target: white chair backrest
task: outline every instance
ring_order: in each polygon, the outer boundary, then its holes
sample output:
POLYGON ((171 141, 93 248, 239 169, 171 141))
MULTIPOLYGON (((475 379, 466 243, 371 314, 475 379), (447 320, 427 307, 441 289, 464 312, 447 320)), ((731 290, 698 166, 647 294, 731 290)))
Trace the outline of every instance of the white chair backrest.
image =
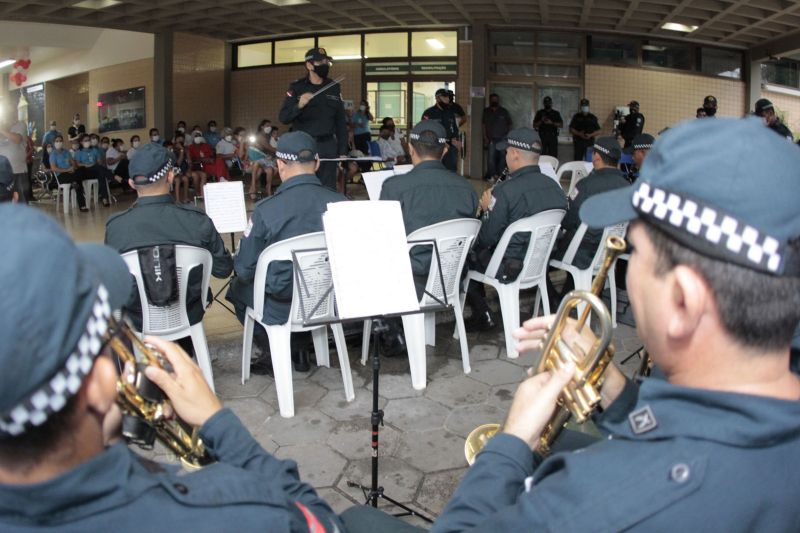
POLYGON ((520 282, 533 280, 536 271, 543 272, 546 267, 549 250, 558 234, 558 229, 566 211, 561 209, 544 211, 516 221, 505 230, 494 252, 486 269, 485 274, 490 277, 496 277, 497 271, 505 254, 512 237, 518 233, 527 233, 532 236, 523 261, 523 267, 518 279, 520 282), (549 238, 548 249, 544 251, 543 247, 549 238), (546 257, 539 257, 544 253, 546 257))
POLYGON ((165 335, 178 332, 190 327, 186 306, 186 300, 189 274, 192 269, 201 265, 203 269, 203 276, 201 286, 201 298, 204 303, 209 287, 212 265, 212 255, 208 250, 186 245, 175 245, 176 263, 176 271, 178 279, 179 297, 175 304, 165 307, 158 307, 151 305, 147 299, 137 250, 132 250, 121 255, 131 273, 135 277, 142 307, 142 332, 146 334, 158 334, 165 335))
POLYGON ((551 178, 557 183, 559 183, 557 175, 553 167, 548 163, 542 163, 540 162, 539 166, 541 173, 551 178))
POLYGON ((313 249, 317 251, 298 253, 298 260, 304 273, 306 282, 301 288, 297 282, 298 276, 296 272, 293 273, 293 290, 290 316, 292 324, 302 325, 303 318, 298 291, 302 291, 302 299, 307 318, 320 318, 333 316, 334 302, 333 290, 328 294, 321 305, 311 314, 312 309, 323 296, 324 292, 331 286, 332 280, 324 232, 316 232, 290 238, 271 245, 261 252, 257 263, 254 281, 254 311, 258 320, 262 321, 268 267, 272 261, 292 261, 292 251, 313 249))
MULTIPOLYGON (((609 236, 614 235, 624 238, 629 224, 626 222, 604 228, 598 247, 593 257, 590 267, 593 273, 598 269, 605 254, 605 243, 609 236)), ((575 256, 579 248, 585 234, 588 228, 585 223, 581 223, 566 251, 563 257, 562 262, 569 264, 573 264, 575 256)))
POLYGON ((420 306, 434 305, 438 303, 435 298, 442 300, 445 294, 449 305, 458 305, 458 293, 462 271, 469 251, 480 229, 481 223, 478 219, 455 219, 442 222, 421 228, 408 235, 408 241, 421 240, 436 240, 439 257, 432 253, 432 258, 425 289, 427 293, 423 294, 420 302, 420 306), (438 263, 440 259, 442 275, 440 278, 438 263), (445 280, 443 286, 441 277, 445 280))
POLYGON ((554 170, 554 171, 558 170, 559 166, 559 161, 556 157, 547 155, 541 155, 539 158, 539 164, 548 163, 554 170))
POLYGON ((574 188, 575 184, 589 173, 587 170, 585 162, 579 161, 575 161, 571 162, 565 163, 558 168, 557 180, 560 184, 564 175, 568 173, 570 174, 570 182, 567 188, 567 194, 569 195, 574 188))

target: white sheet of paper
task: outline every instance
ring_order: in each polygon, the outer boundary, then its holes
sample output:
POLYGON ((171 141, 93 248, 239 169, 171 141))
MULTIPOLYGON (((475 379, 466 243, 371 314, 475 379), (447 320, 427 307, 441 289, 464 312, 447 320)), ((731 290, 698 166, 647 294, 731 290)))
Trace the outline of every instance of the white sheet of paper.
POLYGON ((243 185, 242 181, 227 181, 218 183, 209 183, 204 186, 204 201, 206 213, 212 220, 216 229, 220 234, 242 232, 247 228, 247 217, 244 196, 243 185))
POLYGON ((370 200, 379 200, 383 183, 387 179, 395 175, 393 170, 382 170, 380 171, 366 172, 362 173, 362 177, 364 180, 370 200))
POLYGON ((339 315, 342 319, 377 316, 419 310, 412 274, 402 213, 399 201, 371 201, 367 202, 340 202, 328 204, 328 210, 323 216, 323 221, 339 315))
POLYGON ((543 174, 551 178, 558 183, 557 175, 554 169, 550 163, 540 163, 540 169, 543 174))
POLYGON ((404 165, 394 165, 393 170, 395 175, 401 175, 409 172, 409 171, 413 169, 413 165, 411 164, 408 164, 404 165))

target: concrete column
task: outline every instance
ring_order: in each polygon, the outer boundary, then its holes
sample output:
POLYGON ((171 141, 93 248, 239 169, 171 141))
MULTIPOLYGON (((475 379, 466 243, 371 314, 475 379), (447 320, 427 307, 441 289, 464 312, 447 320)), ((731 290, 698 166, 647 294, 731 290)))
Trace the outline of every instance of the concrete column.
MULTIPOLYGON (((470 163, 468 171, 468 175, 475 178, 482 178, 484 158, 482 120, 482 115, 486 102, 485 97, 470 97, 470 103, 471 109, 470 113, 471 121, 470 136, 468 140, 468 148, 470 152, 470 163)), ((486 74, 487 66, 487 29, 485 24, 479 23, 472 26, 472 74, 471 87, 483 87, 487 90, 487 78, 486 74)))
POLYGON ((174 125, 173 116, 173 78, 174 36, 173 32, 155 33, 154 46, 154 118, 152 124, 161 131, 164 138, 171 138, 174 125))
POLYGON ((231 98, 231 81, 232 59, 233 47, 231 43, 227 42, 225 44, 224 75, 224 89, 223 100, 224 104, 223 111, 223 123, 232 127, 231 98))
POLYGON ((745 99, 746 108, 744 112, 752 111, 757 100, 761 98, 762 83, 761 72, 761 60, 753 60, 752 53, 748 52, 745 55, 745 68, 744 77, 746 85, 746 101, 745 99))

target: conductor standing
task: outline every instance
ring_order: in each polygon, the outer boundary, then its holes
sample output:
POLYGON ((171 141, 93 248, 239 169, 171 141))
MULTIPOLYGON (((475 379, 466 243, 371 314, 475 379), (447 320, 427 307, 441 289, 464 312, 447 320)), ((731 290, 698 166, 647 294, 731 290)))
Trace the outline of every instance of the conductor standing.
MULTIPOLYGON (((314 48, 307 52, 305 58, 306 76, 293 82, 287 91, 279 116, 282 123, 291 125, 291 130, 307 132, 315 141, 320 159, 346 157, 348 144, 347 129, 340 84, 336 84, 326 87, 333 82, 328 77, 331 61, 324 48, 314 48), (314 94, 324 88, 322 92, 314 94)), ((333 162, 321 162, 316 176, 324 186, 336 191, 337 164, 333 162)))

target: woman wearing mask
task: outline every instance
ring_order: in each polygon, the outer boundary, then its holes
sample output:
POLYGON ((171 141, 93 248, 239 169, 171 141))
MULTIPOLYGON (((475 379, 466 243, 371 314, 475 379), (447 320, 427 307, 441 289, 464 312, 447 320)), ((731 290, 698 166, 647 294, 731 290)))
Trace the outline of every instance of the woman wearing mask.
POLYGON ((234 141, 233 130, 226 126, 223 130, 222 139, 216 144, 215 149, 216 154, 215 169, 214 173, 221 181, 230 179, 229 170, 233 164, 236 154, 237 149, 234 141))
POLYGON ((76 192, 78 205, 81 212, 87 212, 86 201, 83 186, 80 177, 76 174, 72 157, 70 153, 64 146, 64 141, 63 136, 57 135, 54 141, 53 150, 50 154, 50 170, 53 171, 56 177, 57 184, 65 184, 70 183, 76 192))
POLYGON ((75 169, 75 173, 81 181, 91 179, 95 179, 98 181, 99 195, 102 199, 102 204, 107 207, 109 204, 109 195, 107 177, 108 170, 101 165, 101 160, 99 160, 97 151, 92 145, 92 138, 88 135, 84 135, 79 138, 80 143, 80 147, 76 152, 73 158, 75 169))
POLYGON ((140 138, 138 135, 134 135, 130 138, 131 148, 127 152, 126 156, 127 156, 128 161, 131 161, 140 145, 140 138))
POLYGON ((275 147, 271 141, 273 132, 277 129, 272 127, 271 121, 264 119, 259 125, 255 144, 249 152, 249 159, 253 161, 252 178, 249 190, 249 198, 255 202, 258 198, 258 188, 262 174, 265 176, 265 187, 267 196, 271 195, 271 189, 272 181, 277 172, 277 166, 274 155, 276 150, 275 147))
POLYGON ((358 109, 352 114, 353 131, 354 135, 353 139, 355 148, 365 154, 369 154, 369 143, 371 139, 370 128, 370 123, 375 121, 370 109, 369 104, 366 100, 362 100, 358 109))
POLYGON ((124 144, 122 139, 114 139, 106 152, 106 157, 105 159, 107 168, 113 173, 115 179, 118 183, 122 184, 123 188, 129 187, 128 182, 129 178, 128 169, 128 160, 124 151, 124 144))
POLYGON ((184 136, 185 136, 186 132, 186 125, 185 121, 179 121, 176 126, 175 130, 175 134, 173 138, 173 143, 179 135, 184 136))
POLYGON ((193 183, 196 198, 203 200, 203 189, 208 179, 208 169, 214 169, 215 163, 214 150, 205 140, 200 132, 195 132, 192 139, 192 143, 187 149, 187 153, 190 171, 190 177, 193 183))

